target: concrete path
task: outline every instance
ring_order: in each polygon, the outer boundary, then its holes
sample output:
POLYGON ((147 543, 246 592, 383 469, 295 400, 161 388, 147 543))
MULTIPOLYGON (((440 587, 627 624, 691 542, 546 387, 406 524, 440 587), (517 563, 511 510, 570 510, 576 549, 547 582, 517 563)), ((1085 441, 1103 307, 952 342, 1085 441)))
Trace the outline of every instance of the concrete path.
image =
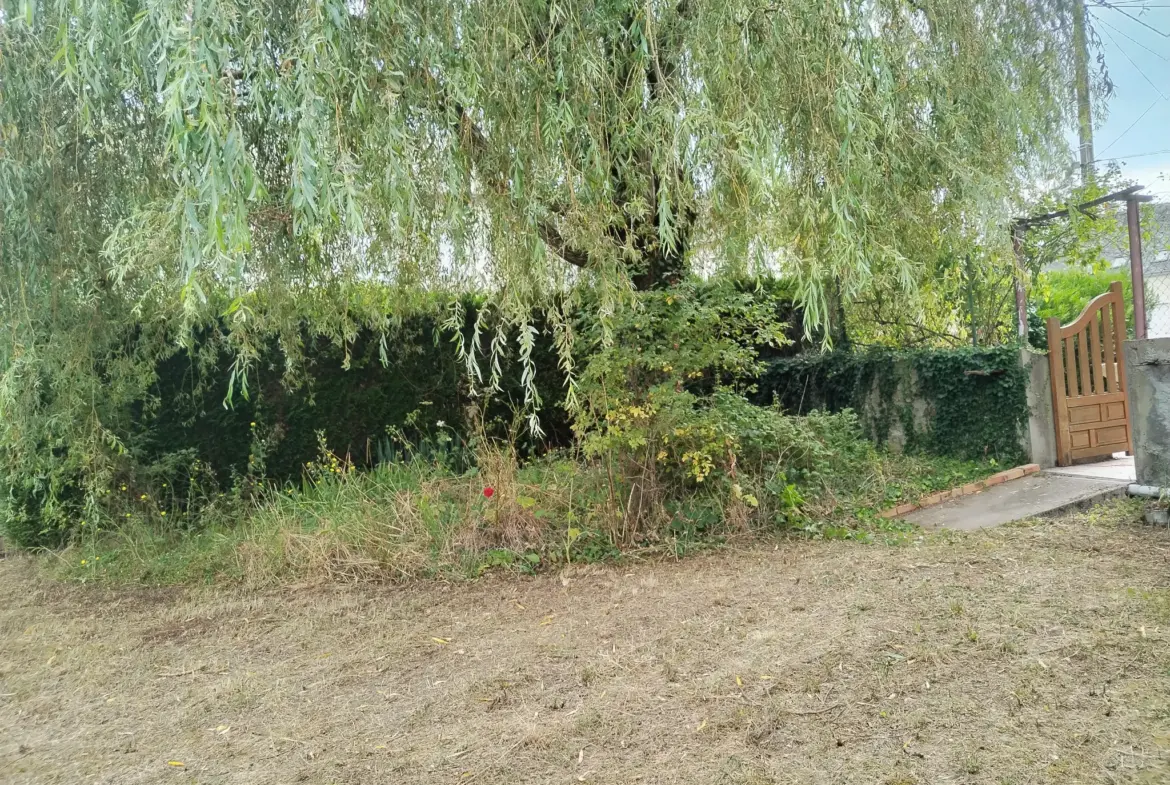
POLYGON ((1094 463, 1048 469, 1047 473, 1062 475, 1114 480, 1129 483, 1136 483, 1136 475, 1134 457, 1121 454, 1114 458, 1094 463))
POLYGON ((995 526, 1013 521, 1052 513, 1124 494, 1129 480, 1046 471, 989 488, 984 491, 910 513, 900 518, 928 529, 946 528, 960 530, 971 530, 995 526))

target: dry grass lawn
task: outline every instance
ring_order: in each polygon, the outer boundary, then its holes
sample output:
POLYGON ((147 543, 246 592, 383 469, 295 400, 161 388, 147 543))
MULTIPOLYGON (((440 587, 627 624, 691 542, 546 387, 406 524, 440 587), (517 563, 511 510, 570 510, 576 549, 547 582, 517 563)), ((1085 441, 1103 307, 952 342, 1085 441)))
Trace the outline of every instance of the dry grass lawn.
POLYGON ((666 562, 583 568, 533 579, 499 576, 464 585, 294 587, 268 593, 100 588, 52 583, 24 558, 0 561, 0 782, 7 783, 596 783, 882 783, 892 785, 939 783, 1097 783, 1170 781, 1170 533, 1138 524, 1134 507, 1122 504, 1060 519, 966 535, 930 537, 908 546, 789 542, 666 562))

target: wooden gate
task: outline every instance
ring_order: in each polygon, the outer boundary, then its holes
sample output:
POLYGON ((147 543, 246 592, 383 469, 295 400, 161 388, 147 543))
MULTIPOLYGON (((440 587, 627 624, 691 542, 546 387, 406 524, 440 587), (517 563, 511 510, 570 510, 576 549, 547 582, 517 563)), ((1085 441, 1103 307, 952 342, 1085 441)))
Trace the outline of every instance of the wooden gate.
POLYGON ((1108 292, 1093 299, 1075 321, 1064 327, 1056 317, 1048 319, 1047 328, 1058 466, 1068 466, 1074 462, 1131 450, 1131 435, 1123 353, 1122 348, 1126 335, 1125 310, 1121 282, 1113 282, 1108 292))

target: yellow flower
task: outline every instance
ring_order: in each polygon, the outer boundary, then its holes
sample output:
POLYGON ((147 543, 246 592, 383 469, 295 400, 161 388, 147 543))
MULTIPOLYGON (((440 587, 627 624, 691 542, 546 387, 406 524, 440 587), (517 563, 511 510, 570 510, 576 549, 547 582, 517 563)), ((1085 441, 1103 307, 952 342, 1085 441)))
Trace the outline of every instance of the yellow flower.
POLYGON ((84 566, 87 564, 87 560, 83 559, 82 559, 80 563, 83 567, 84 566))
POLYGON ((254 422, 250 422, 250 428, 255 428, 257 424, 253 421, 254 422))
POLYGON ((160 512, 160 516, 164 517, 168 514, 167 513, 165 510, 160 512))
POLYGON ((140 500, 146 500, 148 499, 148 495, 147 494, 143 494, 140 496, 140 500))

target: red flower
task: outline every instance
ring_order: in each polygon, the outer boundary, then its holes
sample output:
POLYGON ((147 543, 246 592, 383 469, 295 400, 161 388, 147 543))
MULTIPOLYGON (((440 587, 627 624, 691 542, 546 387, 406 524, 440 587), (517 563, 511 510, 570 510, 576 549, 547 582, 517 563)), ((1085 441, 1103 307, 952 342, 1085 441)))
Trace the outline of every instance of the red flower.
POLYGON ((483 489, 483 496, 490 499, 494 495, 495 491, 493 487, 488 486, 483 489))

